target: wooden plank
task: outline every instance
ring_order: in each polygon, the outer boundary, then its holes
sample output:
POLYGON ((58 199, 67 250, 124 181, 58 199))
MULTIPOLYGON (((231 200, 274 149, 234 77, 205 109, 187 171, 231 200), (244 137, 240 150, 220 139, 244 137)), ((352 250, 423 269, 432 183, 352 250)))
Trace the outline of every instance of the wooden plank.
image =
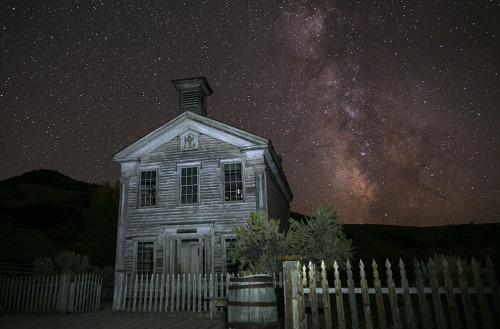
MULTIPOLYGON (((327 278, 327 274, 326 267, 324 261, 321 262, 321 267, 322 273, 321 271, 322 281, 322 291, 324 310, 325 324, 325 328, 328 329, 332 328, 331 309, 329 293, 329 287, 327 278)), ((366 328, 369 329, 371 328, 366 328)))
POLYGON ((201 272, 198 276, 198 283, 197 281, 198 289, 198 295, 197 293, 198 301, 198 312, 202 311, 201 307, 202 303, 202 277, 201 272))
POLYGON ((462 261, 458 257, 457 264, 459 283, 461 292, 462 302, 464 310, 464 315, 466 320, 467 328, 472 329, 476 328, 476 325, 474 321, 474 309, 470 298, 468 284, 466 278, 465 280, 463 265, 462 261))
MULTIPOLYGON (((37 282, 39 278, 37 277, 36 276, 33 280, 31 288, 31 293, 29 309, 30 312, 34 311, 35 306, 36 294, 37 282)), ((62 306, 58 304, 60 308, 62 306)), ((60 310, 59 308, 58 311, 60 310)))
POLYGON ((154 284, 154 276, 155 275, 151 274, 149 290, 149 300, 148 311, 151 312, 153 311, 153 302, 154 284))
POLYGON ((136 312, 137 309, 136 308, 137 299, 138 289, 138 275, 135 276, 134 292, 133 299, 132 312, 136 312))
POLYGON ((159 301, 158 312, 162 312, 164 303, 165 293, 165 276, 163 273, 160 278, 160 282, 159 293, 159 301))
POLYGON ((451 323, 453 329, 458 329, 461 327, 455 298, 453 290, 453 284, 450 275, 448 262, 444 258, 442 263, 444 275, 445 276, 444 280, 446 291, 448 306, 449 315, 451 323))
POLYGON ((309 262, 309 275, 310 296, 311 310, 312 324, 313 328, 318 329, 320 328, 319 321, 318 307, 318 303, 316 289, 316 277, 315 264, 311 262, 309 262))
POLYGON ((299 262, 297 262, 297 300, 299 313, 298 318, 299 329, 306 329, 305 307, 304 294, 304 289, 303 291, 304 286, 307 286, 307 282, 306 269, 305 265, 301 267, 299 262))
POLYGON ((399 310, 397 302, 397 298, 395 288, 395 284, 392 275, 391 265, 388 259, 386 259, 386 263, 387 283, 389 291, 389 298, 391 307, 391 311, 393 319, 393 324, 395 329, 401 329, 402 327, 400 317, 399 310))
POLYGON ((290 262, 286 262, 285 286, 284 292, 285 302, 285 321, 286 329, 293 329, 293 318, 292 295, 292 284, 290 266, 290 262))
MULTIPOLYGON (((57 298, 59 291, 59 277, 60 276, 56 275, 55 280, 55 286, 53 302, 52 306, 52 310, 54 311, 58 310, 56 309, 57 305, 57 298)), ((26 294, 28 291, 28 289, 26 289, 26 294)), ((27 302, 26 300, 26 304, 27 306, 27 302)), ((28 296, 27 294, 26 296, 28 296)))
POLYGON ((371 312, 370 300, 368 290, 368 284, 366 278, 366 274, 364 268, 364 264, 360 258, 359 264, 360 274, 360 282, 362 295, 363 307, 365 323, 365 328, 368 329, 373 329, 373 322, 371 312))
POLYGON ((119 303, 118 305, 119 305, 117 310, 121 311, 125 311, 126 309, 127 294, 128 288, 128 279, 129 279, 128 275, 125 275, 124 282, 121 282, 121 283, 118 288, 122 291, 121 293, 122 299, 119 303))
POLYGON ((144 293, 144 275, 142 274, 139 279, 139 287, 138 291, 139 293, 138 306, 138 310, 139 312, 143 312, 144 310, 144 300, 145 302, 144 293))
POLYGON ((175 296, 176 286, 175 279, 176 275, 174 274, 173 273, 171 277, 170 296, 170 311, 172 312, 174 311, 175 301, 175 296))
POLYGON ((16 277, 16 289, 15 295, 16 297, 14 310, 19 310, 22 293, 22 286, 21 281, 22 283, 22 277, 18 277, 17 279, 16 277))
POLYGON ((406 274, 404 262, 400 259, 399 263, 401 279, 403 292, 403 298, 405 303, 406 319, 406 328, 416 329, 416 323, 413 310, 413 307, 410 294, 409 285, 406 274))
POLYGON ((374 278, 374 284, 376 299, 377 309, 379 321, 379 325, 381 329, 387 329, 387 325, 385 313, 385 308, 383 299, 381 286, 381 282, 379 278, 378 266, 374 259, 372 261, 373 274, 374 278))
POLYGON ((134 297, 133 293, 134 289, 134 277, 131 275, 129 282, 129 300, 127 308, 127 312, 130 312, 133 302, 132 300, 134 297))
POLYGON ((177 277, 176 286, 176 310, 177 312, 181 310, 181 288, 181 277, 180 273, 177 277))
POLYGON ((188 274, 187 281, 187 311, 191 311, 191 301, 192 289, 191 274, 188 274))
POLYGON ((427 302, 425 295, 424 287, 421 270, 420 269, 420 264, 418 260, 414 258, 414 269, 416 280, 417 291, 419 304, 420 314, 422 325, 424 329, 431 329, 431 323, 429 315, 429 310, 427 302))
POLYGON ((335 295, 337 310, 338 324, 340 329, 346 329, 346 325, 345 318, 343 302, 342 291, 340 276, 338 263, 334 260, 334 265, 335 287, 335 295))
POLYGON ((186 295, 186 275, 185 272, 182 276, 181 291, 181 311, 185 311, 186 295))
POLYGON ((439 293, 439 287, 438 282, 436 277, 435 266, 432 260, 433 259, 429 259, 428 264, 428 269, 430 282, 432 293, 432 297, 434 309, 434 312, 436 320, 436 325, 438 329, 444 329, 446 328, 444 315, 441 301, 439 293))
POLYGON ((360 328, 359 324, 357 307, 355 290, 351 265, 349 260, 348 259, 346 265, 348 278, 347 282, 348 286, 348 292, 350 308, 351 318, 351 325, 353 329, 358 329, 360 328))
POLYGON ((208 285, 207 279, 207 275, 205 272, 203 283, 203 290, 205 299, 204 297, 203 300, 203 311, 207 311, 208 309, 207 301, 206 297, 208 297, 208 290, 207 283, 208 285))
POLYGON ((171 292, 170 274, 167 275, 166 284, 165 302, 165 312, 169 311, 168 310, 169 303, 169 299, 171 292))
POLYGON ((475 259, 473 257, 471 262, 474 278, 474 283, 476 290, 476 295, 478 302, 478 307, 480 312, 482 328, 491 329, 493 328, 491 317, 485 296, 482 282, 480 276, 479 277, 478 265, 475 259))
POLYGON ((6 309, 8 310, 12 310, 12 301, 15 295, 14 292, 14 282, 15 278, 13 277, 11 278, 9 278, 8 283, 9 281, 8 287, 9 285, 8 292, 8 297, 6 309))
POLYGON ((496 278, 495 270, 494 270, 492 261, 488 256, 486 261, 490 290, 491 288, 492 296, 492 300, 494 305, 494 309, 496 314, 496 318, 500 321, 500 290, 498 282, 496 278))
POLYGON ((159 274, 157 273, 155 277, 154 286, 154 306, 153 311, 156 312, 158 311, 158 307, 159 299, 158 301, 159 295, 159 288, 160 284, 159 279, 159 274))
POLYGON ((193 275, 193 286, 192 290, 193 306, 193 311, 196 311, 197 309, 197 293, 198 281, 198 277, 197 275, 193 275))

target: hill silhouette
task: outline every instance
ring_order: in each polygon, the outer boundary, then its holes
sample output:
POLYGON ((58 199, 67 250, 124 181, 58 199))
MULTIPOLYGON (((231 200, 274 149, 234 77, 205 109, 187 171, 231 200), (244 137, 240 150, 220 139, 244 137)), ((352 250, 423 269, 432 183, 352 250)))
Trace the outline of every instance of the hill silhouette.
POLYGON ((38 230, 42 232, 53 245, 56 251, 67 249, 74 250, 80 254, 89 255, 92 264, 98 266, 113 265, 116 236, 116 226, 118 203, 118 190, 108 184, 103 185, 91 184, 79 181, 52 170, 36 170, 15 177, 0 181, 0 227, 21 229, 38 230))

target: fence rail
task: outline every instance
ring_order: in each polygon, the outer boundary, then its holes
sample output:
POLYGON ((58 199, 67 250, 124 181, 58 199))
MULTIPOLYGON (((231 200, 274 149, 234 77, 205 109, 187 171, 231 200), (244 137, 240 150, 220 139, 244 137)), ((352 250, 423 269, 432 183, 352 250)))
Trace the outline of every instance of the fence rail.
MULTIPOLYGON (((190 275, 192 274, 178 275, 161 274, 149 275, 129 275, 122 273, 116 273, 115 288, 113 306, 113 311, 140 312, 177 312, 181 311, 202 312, 208 312, 210 307, 210 300, 217 298, 227 297, 229 289, 229 278, 234 276, 230 274, 190 275)), ((273 276, 273 282, 274 286, 283 286, 282 275, 273 276)))
POLYGON ((487 268, 482 278, 479 274, 478 263, 472 258, 472 278, 467 281, 462 264, 459 259, 456 265, 457 273, 452 273, 445 259, 442 264, 434 264, 431 259, 427 264, 428 274, 424 279, 419 261, 414 261, 415 279, 415 286, 410 287, 404 263, 399 261, 400 286, 396 287, 396 277, 393 273, 390 262, 386 261, 386 284, 383 284, 376 262, 372 261, 373 275, 373 286, 369 289, 364 263, 359 261, 359 287, 355 287, 351 262, 346 262, 347 287, 342 287, 339 264, 334 262, 334 288, 329 288, 326 267, 322 262, 319 282, 316 281, 319 275, 314 264, 309 263, 309 271, 298 261, 288 261, 284 262, 285 276, 285 309, 287 329, 324 328, 397 328, 435 328, 439 329, 450 328, 497 328, 500 322, 500 291, 491 260, 487 259, 487 268), (443 276, 436 275, 436 268, 442 266, 443 276), (451 281, 453 276, 457 282, 451 281))
POLYGON ((101 297, 102 285, 102 278, 94 274, 84 274, 74 275, 65 274, 61 275, 49 276, 0 277, 0 312, 66 312, 73 313, 94 312, 99 310, 101 297))

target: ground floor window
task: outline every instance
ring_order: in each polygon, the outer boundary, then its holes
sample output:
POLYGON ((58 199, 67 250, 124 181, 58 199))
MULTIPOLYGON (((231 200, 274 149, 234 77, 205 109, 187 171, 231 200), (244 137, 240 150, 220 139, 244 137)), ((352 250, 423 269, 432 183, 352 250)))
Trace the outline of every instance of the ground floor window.
POLYGON ((138 242, 137 245, 136 271, 137 275, 148 275, 153 274, 154 268, 154 242, 150 241, 148 242, 138 242))

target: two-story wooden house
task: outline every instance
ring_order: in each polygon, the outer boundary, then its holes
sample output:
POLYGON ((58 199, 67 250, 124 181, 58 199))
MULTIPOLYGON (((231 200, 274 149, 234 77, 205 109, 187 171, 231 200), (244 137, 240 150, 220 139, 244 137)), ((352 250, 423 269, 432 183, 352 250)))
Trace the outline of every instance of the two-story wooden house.
POLYGON ((213 93, 205 77, 172 81, 179 94, 179 115, 170 121, 116 154, 113 159, 121 165, 121 178, 120 203, 117 238, 116 271, 131 274, 172 273, 224 273, 232 269, 228 253, 234 239, 233 226, 244 224, 252 210, 266 212, 270 217, 287 221, 289 217, 289 205, 293 196, 281 166, 281 161, 269 140, 209 118, 206 114, 206 97, 213 93))

